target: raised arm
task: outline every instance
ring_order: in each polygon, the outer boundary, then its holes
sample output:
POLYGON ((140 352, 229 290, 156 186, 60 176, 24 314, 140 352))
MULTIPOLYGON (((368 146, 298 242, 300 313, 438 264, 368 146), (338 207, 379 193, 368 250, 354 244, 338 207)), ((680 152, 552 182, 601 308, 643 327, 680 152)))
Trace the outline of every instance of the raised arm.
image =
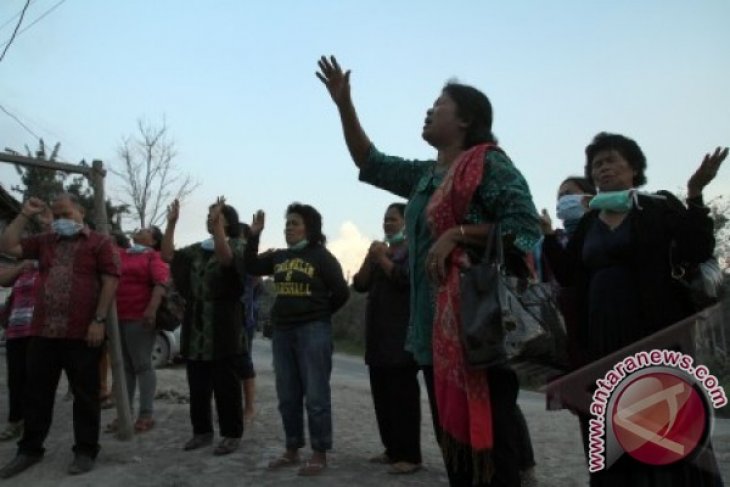
POLYGON ((351 97, 350 82, 350 70, 343 72, 334 56, 327 57, 322 56, 318 62, 320 71, 315 74, 326 87, 339 112, 346 144, 353 160, 358 168, 362 168, 368 163, 368 153, 371 143, 360 123, 351 97))
POLYGON ((221 265, 226 266, 230 266, 233 262, 234 255, 225 232, 224 220, 222 213, 225 203, 225 198, 221 196, 217 200, 216 204, 212 210, 210 216, 212 227, 212 233, 214 244, 214 252, 221 265))
POLYGON ((4 232, 0 236, 0 252, 15 257, 22 257, 22 249, 20 244, 22 235, 29 221, 37 215, 41 214, 46 208, 46 204, 38 198, 32 197, 25 202, 20 212, 12 222, 6 227, 4 232))
MULTIPOLYGON (((703 190, 716 176, 723 162, 728 156, 728 147, 723 148, 717 147, 713 153, 706 154, 698 168, 689 179, 687 185, 687 211, 677 211, 670 224, 679 248, 680 258, 688 262, 698 263, 706 260, 711 257, 715 247, 715 241, 713 229, 713 222, 710 216, 710 209, 706 207, 703 198, 703 190)), ((674 198, 672 194, 666 194, 670 201, 674 198)), ((681 208, 677 201, 676 207, 681 208)))
POLYGON ((273 258, 273 252, 266 252, 260 256, 258 255, 259 239, 265 225, 265 214, 262 210, 258 210, 254 215, 250 227, 250 233, 244 252, 244 263, 247 274, 258 276, 273 274, 274 267, 273 258))
POLYGON ((163 261, 169 263, 173 260, 175 248, 174 237, 175 228, 179 217, 179 209, 180 207, 179 200, 175 199, 169 206, 167 210, 167 225, 161 242, 160 255, 163 261))

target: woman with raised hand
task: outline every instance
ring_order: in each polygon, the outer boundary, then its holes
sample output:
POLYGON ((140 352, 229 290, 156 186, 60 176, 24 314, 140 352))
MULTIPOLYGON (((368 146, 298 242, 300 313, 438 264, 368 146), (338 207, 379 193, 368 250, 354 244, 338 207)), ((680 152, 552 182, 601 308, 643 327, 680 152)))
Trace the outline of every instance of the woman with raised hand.
MULTIPOLYGON (((578 323, 577 340, 584 357, 596 360, 657 332, 693 314, 695 310, 688 289, 673 276, 673 261, 698 264, 711 258, 714 248, 713 224, 703 200, 702 191, 714 178, 729 149, 718 149, 706 156, 687 184, 686 206, 669 192, 661 191, 655 194, 640 193, 637 189, 646 183, 646 159, 639 145, 629 137, 604 132, 597 134, 585 150, 585 177, 594 183, 599 193, 589 202, 590 211, 581 218, 565 248, 554 233, 547 233, 544 243, 544 251, 559 283, 574 289, 578 323)), ((608 468, 591 474, 591 486, 629 486, 708 487, 722 484, 713 451, 709 445, 700 445, 693 455, 664 465, 642 463, 626 453, 608 468)), ((585 442, 588 435, 588 415, 580 417, 585 442)))
POLYGON ((343 72, 335 59, 321 57, 317 75, 326 87, 339 112, 347 146, 363 181, 409 199, 405 214, 411 278, 411 318, 406 346, 424 371, 436 429, 452 486, 497 485, 520 485, 521 447, 519 439, 525 436, 514 432, 525 428, 519 421, 516 401, 519 388, 516 374, 509 366, 500 365, 484 370, 474 370, 465 363, 459 336, 460 318, 459 270, 469 264, 468 253, 485 243, 493 224, 498 222, 507 245, 522 256, 531 250, 539 238, 538 218, 527 183, 506 154, 497 145, 492 130, 492 108, 488 98, 476 88, 451 82, 444 86, 432 107, 427 110, 421 137, 437 151, 435 160, 419 161, 385 155, 374 146, 361 127, 350 94, 350 71, 343 72))
POLYGON ((303 411, 305 406, 312 454, 299 469, 299 476, 317 476, 327 467, 327 451, 331 449, 333 440, 330 381, 333 348, 331 317, 349 298, 349 290, 338 261, 325 247, 326 238, 322 231, 322 219, 320 213, 310 205, 292 203, 286 210, 285 238, 288 248, 271 251, 258 255, 259 238, 264 226, 264 213, 259 210, 250 226, 250 237, 245 251, 247 272, 253 275, 273 275, 277 295, 270 313, 273 326, 272 346, 278 404, 285 432, 285 453, 268 463, 271 470, 300 464, 299 449, 305 446, 304 420, 303 411))
POLYGON ((168 210, 168 221, 161 245, 162 259, 170 264, 176 288, 186 300, 186 304, 181 336, 181 354, 186 361, 186 370, 190 393, 190 415, 194 436, 183 446, 184 450, 194 450, 211 444, 214 436, 210 401, 215 397, 221 440, 213 454, 222 455, 231 453, 239 447, 243 431, 242 393, 240 383, 241 364, 247 361, 241 356, 247 352, 242 326, 243 314, 241 299, 244 283, 244 243, 238 238, 240 230, 238 214, 234 208, 226 204, 224 198, 219 198, 209 209, 206 225, 210 238, 177 250, 174 245, 174 234, 179 215, 179 202, 175 200, 168 210))
MULTIPOLYGON (((132 236, 133 245, 120 249, 121 271, 120 281, 117 290, 117 307, 125 375, 129 404, 133 407, 136 386, 139 385, 139 405, 138 416, 134 426, 136 432, 141 433, 149 430, 155 425, 153 416, 156 387, 156 375, 152 360, 152 353, 157 336, 156 323, 156 315, 169 279, 169 267, 162 260, 159 253, 162 240, 162 232, 157 226, 137 230, 132 236)), ((117 425, 116 421, 109 425, 108 430, 116 429, 117 425)))

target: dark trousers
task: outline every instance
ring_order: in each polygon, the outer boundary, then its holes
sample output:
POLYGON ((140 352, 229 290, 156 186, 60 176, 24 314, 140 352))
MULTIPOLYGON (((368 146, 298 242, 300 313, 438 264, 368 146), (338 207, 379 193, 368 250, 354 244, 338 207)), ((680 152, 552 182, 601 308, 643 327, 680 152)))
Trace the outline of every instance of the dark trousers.
POLYGON ((28 344, 26 361, 27 371, 27 385, 24 404, 25 425, 23 437, 18 443, 19 453, 35 456, 42 456, 44 452, 43 443, 51 426, 55 396, 61 371, 65 371, 73 394, 73 423, 75 443, 72 451, 95 458, 99 450, 100 409, 99 396, 100 382, 99 373, 100 347, 89 347, 84 340, 56 339, 32 337, 28 344))
POLYGON ((214 395, 218 417, 220 436, 227 438, 241 438, 243 431, 242 396, 239 373, 240 359, 237 355, 208 361, 188 360, 186 364, 187 377, 190 393, 190 415, 194 435, 213 433, 211 401, 214 395))
POLYGON ((9 400, 8 422, 14 423, 23 420, 23 406, 25 389, 27 382, 26 362, 27 348, 30 337, 23 337, 21 338, 14 338, 6 340, 6 355, 7 377, 9 400))
POLYGON ((369 367, 371 391, 381 440, 385 448, 386 455, 395 462, 421 463, 420 432, 421 413, 420 408, 420 389, 417 378, 418 368, 414 366, 369 367))
MULTIPOLYGON (((485 487, 519 487, 521 484, 519 472, 524 462, 525 435, 531 448, 524 418, 520 421, 522 415, 516 402, 519 389, 518 379, 514 371, 508 367, 497 366, 489 369, 487 375, 489 387, 494 445, 492 452, 492 460, 495 467, 495 473, 490 483, 477 485, 485 487)), ((473 487, 474 472, 472 462, 465 462, 458 470, 446 462, 450 487, 473 487)), ((422 367, 430 402, 436 437, 440 441, 441 431, 438 419, 438 412, 434 390, 433 367, 422 367)))

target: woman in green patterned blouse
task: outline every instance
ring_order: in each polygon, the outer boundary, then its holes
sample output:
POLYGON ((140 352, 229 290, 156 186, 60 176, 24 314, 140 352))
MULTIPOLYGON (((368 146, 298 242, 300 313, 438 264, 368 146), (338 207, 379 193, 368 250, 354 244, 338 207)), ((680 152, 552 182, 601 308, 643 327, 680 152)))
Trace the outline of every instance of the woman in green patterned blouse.
POLYGON ((539 239, 538 216, 525 180, 496 142, 491 130, 492 112, 488 97, 472 87, 454 83, 447 84, 426 116, 421 137, 438 151, 436 160, 418 161, 385 155, 376 149, 360 125, 350 94, 350 71, 343 72, 335 59, 321 57, 317 75, 326 87, 338 109, 348 149, 360 172, 359 179, 408 199, 406 218, 411 274, 411 317, 406 345, 422 368, 428 388, 436 432, 442 447, 451 485, 520 485, 519 470, 532 462, 529 441, 516 400, 519 387, 514 371, 507 366, 491 367, 488 372, 469 369, 464 363, 458 338, 459 306, 458 269, 466 255, 465 247, 483 245, 494 221, 499 221, 503 236, 512 247, 523 253, 528 253, 539 239), (525 451, 530 451, 529 458, 522 458, 525 451))

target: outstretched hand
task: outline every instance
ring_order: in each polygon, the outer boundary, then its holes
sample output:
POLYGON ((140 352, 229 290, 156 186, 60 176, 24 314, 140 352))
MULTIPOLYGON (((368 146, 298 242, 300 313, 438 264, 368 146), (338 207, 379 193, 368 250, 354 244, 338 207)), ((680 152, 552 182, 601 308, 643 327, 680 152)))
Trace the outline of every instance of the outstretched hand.
POLYGON ((226 201, 224 196, 219 196, 210 211, 209 218, 213 229, 219 224, 223 223, 222 217, 222 213, 225 206, 225 201, 226 201))
POLYGON ((335 104, 339 106, 350 98, 350 85, 349 80, 351 71, 349 70, 343 73, 342 69, 333 55, 328 60, 326 56, 322 56, 318 62, 320 71, 315 74, 326 87, 335 104))
POLYGON ((263 210, 259 210, 252 216, 252 222, 250 225, 250 231, 252 236, 258 236, 263 230, 265 226, 265 213, 263 210))
POLYGON ((700 166, 690 178, 687 184, 688 194, 688 198, 696 197, 700 195, 705 187, 715 178, 722 163, 726 158, 728 154, 728 147, 722 149, 718 146, 712 154, 705 154, 700 166))
POLYGON ((179 215, 180 204, 178 199, 176 199, 167 207, 167 220, 169 224, 174 224, 178 221, 179 215))

